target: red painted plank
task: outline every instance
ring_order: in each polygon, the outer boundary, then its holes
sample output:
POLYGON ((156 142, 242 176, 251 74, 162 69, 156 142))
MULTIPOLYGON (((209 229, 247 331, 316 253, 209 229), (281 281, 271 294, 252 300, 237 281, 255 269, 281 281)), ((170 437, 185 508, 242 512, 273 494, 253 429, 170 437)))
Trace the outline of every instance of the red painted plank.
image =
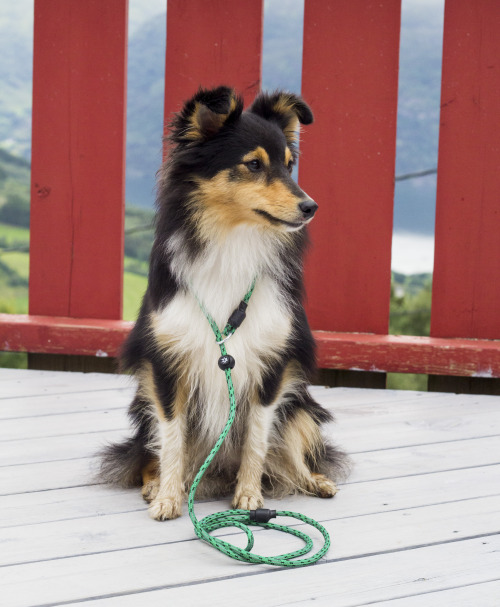
POLYGON ((32 170, 30 264, 30 314, 119 319, 122 313, 124 200, 126 49, 127 37, 127 0, 35 0, 35 13, 33 99, 32 170))
POLYGON ((35 353, 63 354, 116 357, 119 353, 121 345, 133 326, 131 322, 119 320, 79 319, 64 317, 21 315, 0 314, 0 350, 9 351, 19 351, 35 353))
POLYGON ((483 377, 500 377, 500 341, 457 339, 446 339, 423 337, 343 333, 313 332, 318 346, 318 362, 320 368, 336 368, 354 370, 441 375, 483 377))
POLYGON ((169 124, 173 112, 178 111, 184 101, 193 95, 200 86, 212 87, 224 84, 231 86, 244 95, 245 101, 250 102, 259 90, 261 81, 261 59, 263 16, 263 0, 246 0, 242 2, 227 2, 227 0, 168 0, 167 17, 167 37, 165 91, 165 123, 169 124))
MULTIPOLYGON (((318 348, 318 365, 322 368, 407 373, 427 373, 437 375, 446 375, 488 377, 500 377, 500 341, 437 338, 347 333, 335 333, 316 331, 314 335, 318 348)), ((119 321, 0 314, 0 350, 97 356, 117 356, 124 340, 134 323, 119 321)))
POLYGON ((436 238, 431 329, 431 335, 442 337, 500 338, 500 206, 499 201, 500 181, 500 4, 497 0, 455 0, 446 3, 443 57, 443 71, 437 193, 436 238))
POLYGON ((396 130, 400 18, 400 0, 372 1, 368 0, 307 0, 305 5, 304 54, 302 93, 313 109, 316 121, 303 136, 299 174, 301 185, 320 205, 317 216, 311 225, 312 247, 306 266, 307 311, 311 326, 316 329, 384 333, 388 331, 396 130))

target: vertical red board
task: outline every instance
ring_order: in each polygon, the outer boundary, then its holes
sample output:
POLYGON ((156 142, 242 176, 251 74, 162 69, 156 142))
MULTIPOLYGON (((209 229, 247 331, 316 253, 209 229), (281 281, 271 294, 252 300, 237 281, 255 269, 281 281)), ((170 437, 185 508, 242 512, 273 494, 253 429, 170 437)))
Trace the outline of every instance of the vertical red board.
POLYGON ((500 339, 500 63, 500 3, 496 0, 453 0, 445 5, 442 90, 439 146, 434 268, 431 334, 438 337, 458 337, 500 339))
POLYGON ((400 0, 371 1, 367 0, 306 0, 305 7, 302 94, 313 110, 316 122, 303 133, 299 171, 300 184, 320 206, 310 229, 312 244, 306 263, 307 312, 311 328, 321 330, 387 333, 389 316, 398 80, 400 23, 401 11, 400 0))
POLYGON ((35 0, 31 204, 30 271, 30 314, 111 319, 120 319, 122 313, 124 213, 125 126, 127 17, 128 0, 35 0))
POLYGON ((224 84, 232 87, 242 94, 246 103, 251 102, 261 86, 261 68, 263 17, 263 0, 246 0, 242 2, 229 2, 225 0, 168 0, 167 15, 167 32, 165 94, 165 125, 169 124, 173 113, 180 109, 183 102, 192 96, 200 86, 207 88, 224 84))

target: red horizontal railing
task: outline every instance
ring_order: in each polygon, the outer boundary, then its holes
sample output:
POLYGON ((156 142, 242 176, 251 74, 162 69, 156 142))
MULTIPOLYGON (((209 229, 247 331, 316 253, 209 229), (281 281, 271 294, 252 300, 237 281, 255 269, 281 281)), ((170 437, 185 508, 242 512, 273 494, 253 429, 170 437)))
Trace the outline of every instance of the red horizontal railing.
MULTIPOLYGON (((500 110, 498 102, 500 95, 500 3, 490 0, 447 0, 445 8, 434 281, 430 338, 388 335, 399 47, 401 0, 372 3, 361 0, 305 0, 303 68, 303 94, 313 108, 316 120, 303 136, 299 181, 321 206, 321 219, 311 225, 313 246, 306 262, 308 314, 317 341, 320 366, 331 369, 428 373, 435 375, 500 377, 500 237, 500 214, 497 200, 500 189, 500 110)), ((0 315, 0 348, 15 351, 115 357, 131 324, 121 321, 123 258, 124 161, 127 0, 35 0, 30 278, 30 316, 0 315)), ((165 106, 167 119, 197 87, 228 83, 240 90, 248 102, 260 87, 263 14, 263 0, 233 3, 222 0, 168 0, 165 106)))
MULTIPOLYGON (((490 340, 446 339, 424 337, 381 335, 358 333, 340 333, 313 331, 318 347, 318 364, 320 368, 340 369, 358 371, 409 373, 479 377, 500 377, 500 350, 498 343, 490 340)), ((7 336, 0 343, 0 349, 8 351, 105 357, 115 357, 119 355, 121 345, 133 326, 132 322, 56 317, 0 314, 0 323, 7 336)))

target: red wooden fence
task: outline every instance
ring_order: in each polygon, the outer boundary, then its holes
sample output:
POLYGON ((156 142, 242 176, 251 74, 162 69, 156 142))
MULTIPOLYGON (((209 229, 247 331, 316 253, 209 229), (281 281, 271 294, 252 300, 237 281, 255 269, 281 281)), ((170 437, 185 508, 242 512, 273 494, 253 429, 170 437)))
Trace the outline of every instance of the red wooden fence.
POLYGON ((120 319, 122 314, 124 217, 125 106, 126 80, 127 3, 121 0, 36 0, 35 5, 33 102, 29 310, 31 315, 42 315, 112 319, 120 319))
MULTIPOLYGON (((319 346, 319 364, 324 368, 427 373, 438 375, 500 377, 500 247, 500 129, 500 4, 495 0, 447 0, 445 14, 442 98, 431 338, 388 336, 400 14, 400 0, 305 0, 303 94, 314 109, 316 120, 303 139, 299 178, 302 185, 321 205, 321 221, 312 222, 313 248, 307 263, 308 314, 319 346)), ((126 35, 127 0, 35 0, 35 15, 30 316, 0 315, 0 348, 27 352, 115 356, 131 324, 121 321, 122 286, 126 35)), ((225 0, 168 0, 165 108, 167 117, 200 85, 228 83, 239 89, 249 101, 260 86, 262 33, 262 0, 230 3, 225 0)))
POLYGON ((308 260, 306 279, 308 299, 308 315, 312 328, 333 331, 387 334, 389 327, 392 228, 394 189, 400 17, 400 0, 389 0, 381 4, 364 0, 338 0, 326 3, 322 0, 310 0, 305 5, 302 93, 314 109, 316 123, 303 138, 299 176, 302 186, 321 206, 321 220, 311 224, 312 250, 308 260))
POLYGON ((435 261, 433 291, 431 335, 438 337, 456 337, 500 339, 500 3, 495 0, 455 0, 446 5, 443 56, 442 101, 439 149, 435 261))

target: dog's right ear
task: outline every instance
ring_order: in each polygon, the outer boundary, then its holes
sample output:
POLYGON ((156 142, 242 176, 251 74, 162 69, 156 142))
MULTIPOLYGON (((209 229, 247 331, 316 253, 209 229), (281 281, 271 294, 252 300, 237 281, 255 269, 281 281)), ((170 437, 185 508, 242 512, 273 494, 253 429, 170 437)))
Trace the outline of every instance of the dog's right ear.
POLYGON ((237 95, 233 89, 225 86, 221 86, 210 90, 201 89, 189 100, 185 103, 183 109, 175 115, 169 126, 170 132, 170 140, 176 143, 192 143, 205 141, 219 132, 223 126, 228 124, 239 118, 243 109, 243 99, 237 95))

